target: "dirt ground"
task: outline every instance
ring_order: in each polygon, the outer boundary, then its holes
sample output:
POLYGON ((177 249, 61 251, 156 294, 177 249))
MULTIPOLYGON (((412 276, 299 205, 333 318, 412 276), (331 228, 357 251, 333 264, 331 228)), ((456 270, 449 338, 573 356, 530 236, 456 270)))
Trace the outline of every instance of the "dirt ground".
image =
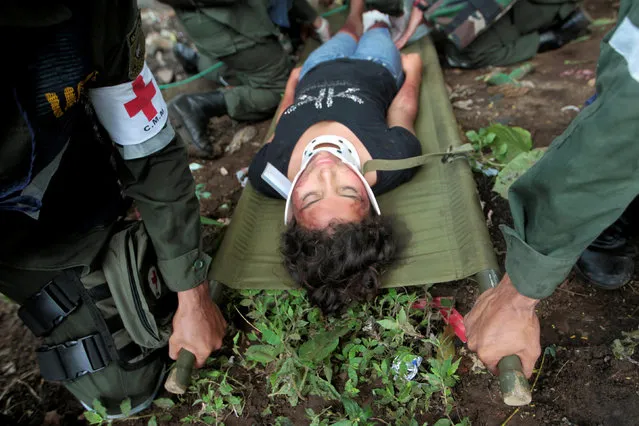
MULTIPOLYGON (((619 290, 606 292, 597 290, 572 276, 553 295, 539 304, 542 348, 555 345, 556 357, 546 356, 533 395, 533 403, 517 411, 508 425, 639 425, 639 366, 615 359, 611 350, 613 340, 621 337, 622 331, 636 330, 639 325, 639 280, 635 281, 619 290)), ((491 70, 464 71, 445 69, 445 78, 451 94, 461 132, 484 127, 494 122, 523 127, 530 131, 536 146, 546 146, 565 129, 594 91, 593 85, 600 41, 611 25, 595 28, 591 38, 539 56, 533 60, 534 72, 525 77, 527 89, 515 92, 489 88, 479 78, 491 70)), ((15 305, 3 301, 0 305, 0 323, 4 331, 0 339, 0 424, 61 425, 84 424, 81 407, 63 387, 40 379, 33 349, 39 344, 17 318, 15 305)), ((232 210, 242 190, 235 173, 247 166, 264 138, 270 122, 239 124, 227 118, 213 120, 211 137, 225 148, 239 131, 248 134, 237 152, 214 159, 191 158, 203 167, 193 172, 195 179, 212 196, 201 198, 203 216, 223 221, 232 218, 232 210)), ((500 425, 515 411, 500 402, 498 381, 488 373, 478 374, 471 372, 472 359, 465 355, 460 369, 461 381, 455 390, 456 417, 468 416, 474 425, 500 425)), ((268 402, 268 397, 255 391, 248 400, 244 416, 239 419, 227 418, 227 425, 271 424, 276 415, 285 415, 298 424, 306 424, 303 408, 312 407, 317 412, 328 403, 318 398, 309 398, 305 404, 292 409, 286 404, 272 406, 273 415, 264 417, 260 414, 268 402)), ((512 222, 506 201, 490 191, 491 181, 477 174, 478 186, 496 252, 503 263, 505 244, 497 226, 512 222)), ((437 295, 455 295, 459 312, 467 313, 477 296, 477 290, 471 282, 463 282, 435 286, 431 291, 437 295)), ((614 18, 618 4, 610 0, 587 0, 584 5, 593 18, 614 18)), ((206 79, 164 92, 167 98, 186 92, 211 89, 216 85, 206 79)), ((173 79, 186 77, 169 53, 159 58, 175 70, 173 79)), ((206 226, 206 246, 211 247, 220 228, 206 226)), ((253 382, 263 378, 241 378, 253 382)), ((155 71, 159 65, 152 62, 155 71)), ((255 389, 264 389, 257 383, 255 389)))

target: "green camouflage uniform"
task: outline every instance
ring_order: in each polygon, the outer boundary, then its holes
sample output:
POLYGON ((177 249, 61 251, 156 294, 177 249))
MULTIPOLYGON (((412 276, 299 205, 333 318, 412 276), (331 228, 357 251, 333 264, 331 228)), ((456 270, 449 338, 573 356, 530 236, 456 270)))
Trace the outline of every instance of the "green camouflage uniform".
MULTIPOLYGON (((0 6, 0 32, 13 40, 8 48, 14 63, 7 65, 8 77, 0 94, 7 110, 0 130, 0 188, 22 162, 24 152, 32 143, 31 131, 36 130, 23 124, 14 97, 14 90, 38 90, 22 80, 20 58, 37 60, 32 53, 49 41, 46 35, 67 24, 89 32, 84 38, 88 53, 84 56, 72 55, 71 60, 82 61, 95 77, 93 82, 87 82, 84 74, 56 93, 32 97, 44 122, 51 123, 71 117, 67 124, 71 128, 66 150, 61 153, 56 169, 45 168, 31 180, 48 179, 38 218, 19 212, 3 209, 0 201, 0 291, 20 305, 64 271, 77 270, 87 280, 100 265, 99 261, 119 217, 127 211, 120 192, 135 201, 157 258, 157 269, 168 287, 175 292, 187 290, 200 285, 206 278, 211 258, 200 250, 200 223, 199 208, 184 146, 176 140, 169 122, 156 136, 133 148, 113 144, 98 124, 81 82, 91 89, 128 83, 136 78, 144 62, 144 37, 135 0, 103 1, 88 2, 11 3, 0 6)), ((151 397, 164 372, 165 362, 160 355, 146 358, 137 364, 126 364, 115 360, 96 373, 65 381, 65 386, 88 406, 95 398, 100 399, 111 413, 118 413, 120 401, 130 397, 134 407, 151 397)), ((73 341, 100 331, 95 306, 84 301, 44 337, 45 344, 51 346, 73 341)), ((48 70, 54 81, 65 76, 65 66, 48 70)), ((122 320, 115 310, 112 325, 123 333, 122 320)), ((60 51, 38 53, 59 57, 60 51)))
POLYGON ((605 229, 618 219, 639 193, 639 107, 639 60, 636 49, 639 44, 639 3, 632 0, 621 0, 617 26, 603 40, 598 62, 596 88, 598 99, 578 115, 565 132, 554 141, 542 159, 512 186, 509 193, 509 200, 514 222, 514 229, 503 227, 507 245, 506 269, 519 292, 529 297, 538 299, 549 296, 566 277, 585 248, 605 229))
MULTIPOLYGON (((225 98, 228 114, 233 118, 239 120, 258 120, 265 119, 273 115, 279 104, 290 71, 293 65, 277 38, 278 31, 270 18, 267 10, 268 0, 226 1, 212 0, 200 1, 197 8, 181 6, 182 1, 164 0, 162 1, 173 6, 182 25, 204 59, 199 65, 211 64, 218 60, 226 64, 229 70, 233 70, 242 84, 225 91, 225 98)), ((302 18, 312 21, 316 16, 312 8, 296 5, 305 1, 296 0, 293 4, 297 13, 310 15, 302 18)))
POLYGON ((424 13, 425 19, 447 35, 448 40, 443 49, 449 65, 464 68, 478 68, 486 66, 503 66, 527 60, 535 56, 539 46, 539 36, 540 32, 565 19, 577 8, 577 1, 573 0, 498 0, 493 3, 492 14, 485 17, 479 11, 464 15, 465 8, 472 2, 457 0, 441 0, 432 6, 424 13), (455 4, 459 4, 460 12, 455 12, 455 4))

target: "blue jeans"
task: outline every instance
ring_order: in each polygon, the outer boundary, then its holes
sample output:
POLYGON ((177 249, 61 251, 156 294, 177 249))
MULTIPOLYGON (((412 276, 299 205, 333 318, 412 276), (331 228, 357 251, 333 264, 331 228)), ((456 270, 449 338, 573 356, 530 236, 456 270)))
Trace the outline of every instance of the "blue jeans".
POLYGON ((391 39, 389 30, 385 28, 374 28, 365 32, 357 43, 353 37, 346 33, 340 32, 332 38, 310 54, 304 64, 300 73, 300 82, 307 72, 321 63, 337 59, 344 58, 367 60, 380 64, 390 71, 397 83, 397 87, 401 87, 404 79, 400 53, 394 44, 391 39))

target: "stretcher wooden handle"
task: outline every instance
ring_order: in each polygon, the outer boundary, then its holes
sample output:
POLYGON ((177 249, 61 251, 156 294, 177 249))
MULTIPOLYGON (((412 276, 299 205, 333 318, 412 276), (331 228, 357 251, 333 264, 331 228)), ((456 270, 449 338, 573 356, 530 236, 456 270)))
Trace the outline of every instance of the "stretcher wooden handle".
MULTIPOLYGON (((510 355, 501 359, 498 364, 499 372, 499 379, 503 402, 507 405, 512 406, 523 406, 529 404, 532 400, 531 390, 530 385, 523 372, 523 368, 520 358, 516 355, 510 355)), ((499 282, 498 275, 495 270, 487 270, 476 274, 476 278, 479 284, 479 288, 481 293, 496 286, 499 282)))
POLYGON ((190 384, 192 372, 195 362, 195 356, 189 351, 185 349, 181 349, 178 355, 175 367, 170 372, 165 384, 165 389, 170 392, 176 394, 184 394, 188 388, 190 384))
POLYGON ((520 358, 516 355, 510 355, 501 359, 498 364, 499 372, 499 379, 503 402, 507 405, 512 406, 523 406, 529 404, 532 398, 530 385, 523 372, 522 364, 520 358))

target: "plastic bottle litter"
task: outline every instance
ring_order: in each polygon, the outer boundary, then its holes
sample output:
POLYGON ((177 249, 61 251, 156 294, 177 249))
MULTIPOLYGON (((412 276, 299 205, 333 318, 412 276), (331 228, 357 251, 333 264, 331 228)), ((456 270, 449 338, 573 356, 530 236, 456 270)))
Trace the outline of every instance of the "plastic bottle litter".
POLYGON ((192 171, 196 171, 204 167, 200 164, 195 162, 189 164, 189 169, 192 171))
POLYGON ((247 182, 248 182, 248 167, 246 167, 241 169, 236 172, 236 176, 238 180, 242 187, 245 187, 247 182))
POLYGON ((395 378, 396 381, 402 365, 406 365, 406 372, 403 378, 408 381, 409 381, 415 378, 418 372, 419 366, 421 365, 423 358, 409 353, 401 355, 397 355, 394 359, 391 368, 396 373, 395 378))

